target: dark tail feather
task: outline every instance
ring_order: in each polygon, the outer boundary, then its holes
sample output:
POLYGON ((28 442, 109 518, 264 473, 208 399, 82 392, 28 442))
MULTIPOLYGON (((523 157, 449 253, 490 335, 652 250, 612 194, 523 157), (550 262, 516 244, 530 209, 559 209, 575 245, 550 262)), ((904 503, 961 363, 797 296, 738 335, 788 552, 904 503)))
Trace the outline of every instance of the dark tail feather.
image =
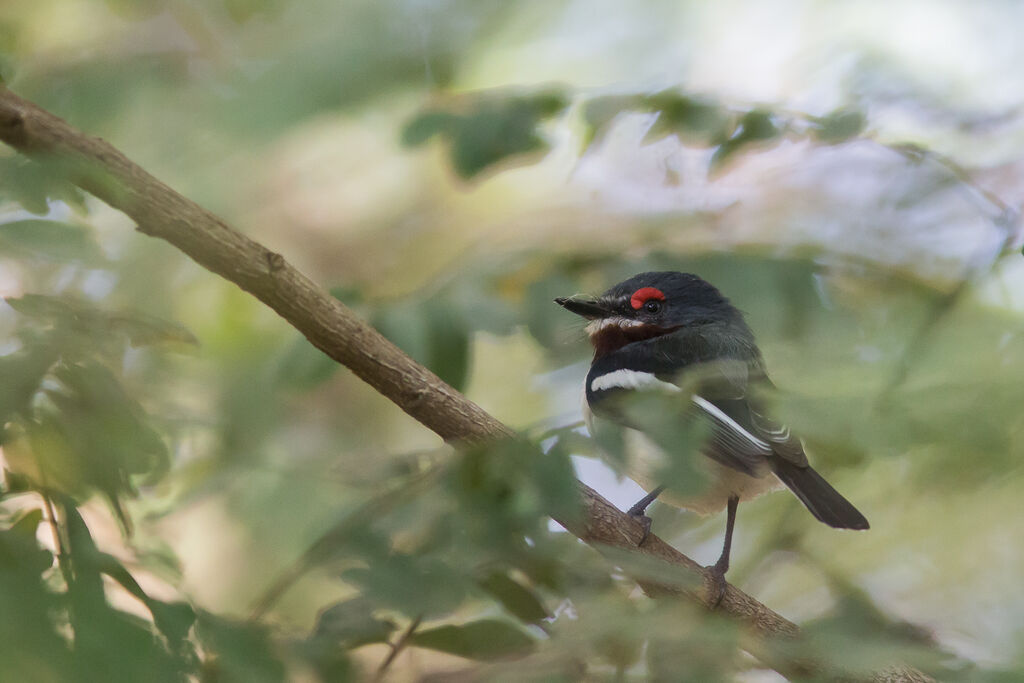
POLYGON ((847 500, 810 467, 801 467, 777 458, 773 469, 778 478, 795 494, 818 520, 834 528, 869 529, 869 524, 866 518, 847 500))

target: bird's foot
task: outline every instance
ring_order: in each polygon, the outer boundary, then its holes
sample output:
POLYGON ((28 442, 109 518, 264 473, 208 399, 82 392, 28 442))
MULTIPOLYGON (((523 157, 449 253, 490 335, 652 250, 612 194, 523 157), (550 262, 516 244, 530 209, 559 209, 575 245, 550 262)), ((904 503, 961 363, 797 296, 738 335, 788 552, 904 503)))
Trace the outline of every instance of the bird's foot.
POLYGON ((642 534, 637 543, 638 547, 643 545, 649 536, 652 524, 652 519, 645 514, 645 509, 634 506, 627 511, 628 515, 640 523, 642 530, 642 534))
POLYGON ((725 573, 727 568, 718 563, 707 567, 709 574, 708 578, 710 583, 708 594, 709 597, 708 606, 711 610, 717 609, 725 595, 728 584, 725 578, 725 573))

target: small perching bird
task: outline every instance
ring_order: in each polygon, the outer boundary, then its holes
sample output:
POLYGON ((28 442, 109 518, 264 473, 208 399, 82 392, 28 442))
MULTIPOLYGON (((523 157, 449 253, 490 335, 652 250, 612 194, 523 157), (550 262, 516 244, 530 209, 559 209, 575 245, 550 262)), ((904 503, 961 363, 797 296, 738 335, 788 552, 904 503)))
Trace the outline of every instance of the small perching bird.
POLYGON ((772 388, 752 332, 740 312, 714 286, 692 274, 668 271, 640 273, 614 286, 598 298, 557 298, 555 302, 590 321, 586 328, 596 353, 585 383, 585 416, 592 435, 609 428, 621 435, 626 473, 649 493, 628 511, 650 527, 645 510, 656 499, 706 515, 727 508, 727 525, 722 553, 711 569, 716 580, 719 601, 723 594, 738 503, 780 487, 780 483, 788 487, 818 520, 835 528, 868 529, 867 519, 810 466, 799 438, 790 429, 767 416, 758 398, 758 391, 772 388), (674 450, 664 437, 652 440, 651 423, 629 409, 629 399, 661 394, 670 399, 658 404, 658 419, 683 426, 703 425, 700 469, 706 474, 706 485, 699 491, 674 491, 657 478, 672 458, 691 457, 685 444, 674 450))

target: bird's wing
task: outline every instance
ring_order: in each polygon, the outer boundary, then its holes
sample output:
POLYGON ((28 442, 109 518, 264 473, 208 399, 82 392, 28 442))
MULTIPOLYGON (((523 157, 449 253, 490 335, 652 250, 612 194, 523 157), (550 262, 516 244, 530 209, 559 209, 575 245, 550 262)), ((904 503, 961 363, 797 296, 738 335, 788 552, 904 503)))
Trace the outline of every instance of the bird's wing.
POLYGON ((725 359, 689 366, 687 371, 676 376, 674 383, 685 391, 690 390, 692 402, 712 425, 710 438, 704 449, 705 454, 722 464, 749 474, 762 474, 773 457, 781 458, 798 467, 807 467, 807 460, 801 442, 788 427, 768 417, 754 392, 758 387, 770 388, 771 384, 758 362, 725 359))
POLYGON ((779 457, 796 466, 806 467, 808 463, 801 442, 787 426, 769 417, 761 404, 758 391, 771 391, 774 387, 758 361, 719 360, 692 366, 675 379, 682 387, 689 383, 693 388, 693 401, 711 420, 714 427, 710 446, 719 453, 708 453, 716 459, 727 460, 729 454, 752 466, 757 458, 779 457))
POLYGON ((806 466, 806 459, 799 441, 788 429, 766 417, 752 407, 748 389, 752 381, 760 381, 762 374, 756 364, 753 368, 747 361, 720 359, 714 361, 688 365, 685 373, 651 372, 619 369, 605 373, 596 373, 588 379, 588 401, 595 414, 626 426, 646 431, 645 426, 637 422, 623 402, 640 394, 660 393, 670 398, 658 409, 670 411, 668 420, 678 420, 679 425, 687 425, 697 420, 707 422, 711 430, 702 452, 723 465, 754 476, 761 476, 768 468, 770 458, 777 455, 787 459, 799 466, 806 466))

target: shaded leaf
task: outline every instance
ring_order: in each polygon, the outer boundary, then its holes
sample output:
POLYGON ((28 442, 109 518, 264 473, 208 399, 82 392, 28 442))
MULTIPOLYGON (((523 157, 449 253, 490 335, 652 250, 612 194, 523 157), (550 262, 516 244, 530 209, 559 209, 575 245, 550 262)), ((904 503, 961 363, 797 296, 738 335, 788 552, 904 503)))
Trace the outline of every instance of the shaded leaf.
POLYGON ((816 139, 827 144, 835 144, 843 142, 859 135, 864 129, 866 125, 866 118, 862 112, 853 109, 841 108, 819 118, 812 119, 812 133, 816 139))
POLYGON ((0 570, 16 570, 24 572, 25 576, 37 576, 51 567, 53 563, 53 555, 47 550, 40 547, 36 537, 38 527, 44 517, 41 509, 34 509, 25 513, 7 530, 0 530, 0 570))
POLYGON ((376 642, 386 642, 391 633, 396 629, 396 624, 390 620, 380 619, 373 616, 373 603, 364 597, 359 597, 335 604, 322 610, 318 616, 312 639, 349 649, 376 642))
POLYGON ((63 170, 66 165, 58 162, 37 157, 32 161, 20 156, 6 158, 0 157, 0 198, 7 198, 17 202, 28 212, 39 215, 44 215, 50 212, 49 199, 61 200, 82 211, 85 211, 85 197, 81 190, 70 183, 67 179, 68 175, 63 170))
POLYGON ((645 103, 651 110, 659 112, 659 116, 645 137, 645 142, 653 141, 670 134, 676 134, 685 143, 703 146, 717 144, 727 139, 733 133, 736 118, 724 107, 708 100, 684 95, 671 91, 665 91, 646 98, 645 103))
POLYGON ((530 590, 514 580, 505 573, 500 571, 496 571, 479 580, 478 585, 485 591, 495 598, 512 614, 527 623, 535 623, 547 618, 549 614, 538 597, 530 590))
POLYGON ((422 615, 436 617, 450 613, 464 600, 466 593, 466 580, 464 576, 436 558, 399 554, 393 554, 384 559, 375 562, 372 568, 358 567, 342 572, 342 579, 361 587, 367 598, 375 604, 397 610, 411 617, 422 615))
POLYGON ((43 378, 57 359, 57 351, 43 342, 29 348, 4 356, 0 357, 0 429, 0 443, 6 442, 6 436, 2 433, 3 427, 15 414, 26 411, 33 397, 40 388, 43 378))
POLYGON ((406 125, 402 132, 401 141, 403 145, 412 147, 421 145, 435 135, 442 133, 450 133, 459 121, 458 117, 448 112, 440 111, 427 111, 418 115, 406 125))
POLYGON ((533 649, 536 641, 530 636, 512 624, 500 620, 485 619, 461 625, 446 625, 412 634, 409 640, 414 645, 472 659, 489 660, 524 654, 533 649))
POLYGON ((374 314, 373 326, 413 358, 427 367, 445 381, 457 389, 463 389, 468 376, 470 357, 469 329, 461 315, 451 307, 440 301, 413 300, 383 307, 374 314))
POLYGON ((48 321, 78 333, 85 333, 101 339, 116 335, 124 338, 131 346, 141 346, 162 343, 181 343, 197 345, 199 340, 181 324, 167 321, 145 313, 128 311, 107 312, 82 299, 34 294, 25 294, 20 297, 10 297, 5 300, 10 306, 23 315, 48 321))
POLYGON ((774 123, 772 113, 764 110, 752 110, 742 116, 734 133, 731 137, 720 144, 712 156, 710 167, 711 172, 715 172, 721 169, 737 152, 756 144, 762 144, 777 139, 783 131, 774 123))
POLYGON ((340 367, 339 363, 314 346, 304 337, 299 335, 286 348, 277 363, 275 374, 277 383, 286 387, 301 390, 309 390, 330 379, 340 367))
POLYGON ((583 139, 584 149, 602 138, 615 118, 624 111, 635 110, 642 104, 643 100, 640 96, 632 95, 612 95, 592 98, 585 102, 583 106, 583 117, 585 128, 583 139))
POLYGON ((204 649, 211 655, 204 666, 202 680, 223 683, 276 683, 285 681, 285 667, 275 653, 270 636, 266 628, 255 623, 234 621, 201 610, 197 615, 197 633, 204 649))
POLYGON ((410 145, 420 144, 434 135, 442 135, 449 145, 452 165, 459 176, 468 179, 504 160, 546 150, 547 145, 537 132, 539 124, 567 106, 567 101, 563 93, 551 91, 527 95, 501 95, 489 94, 472 99, 455 111, 431 110, 414 119, 406 127, 403 133, 403 141, 410 145))
POLYGON ((183 643, 196 619, 195 610, 185 602, 167 603, 152 598, 145 592, 126 568, 115 557, 102 552, 98 559, 101 571, 116 581, 126 590, 144 604, 150 612, 157 627, 175 650, 183 643))
POLYGON ((51 220, 37 219, 27 219, 0 224, 0 254, 6 253, 15 256, 35 256, 58 261, 67 261, 94 264, 101 263, 105 260, 105 256, 89 230, 81 226, 51 220))

